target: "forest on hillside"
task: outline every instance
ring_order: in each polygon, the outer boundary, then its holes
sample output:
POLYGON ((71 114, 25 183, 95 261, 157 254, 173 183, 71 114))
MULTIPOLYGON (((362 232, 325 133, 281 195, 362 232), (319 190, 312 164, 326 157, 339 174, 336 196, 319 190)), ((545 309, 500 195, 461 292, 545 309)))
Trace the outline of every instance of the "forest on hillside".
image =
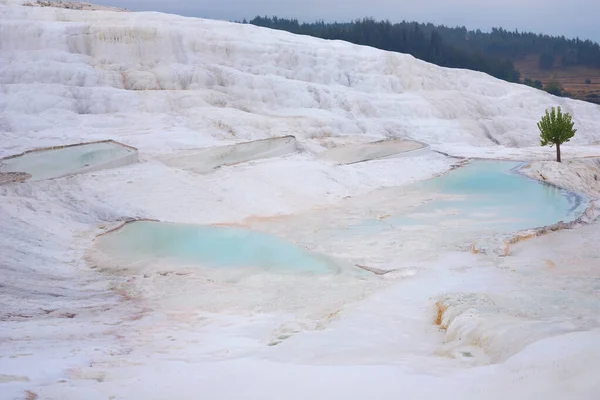
POLYGON ((318 21, 310 23, 301 23, 295 19, 258 16, 244 23, 332 40, 342 40, 361 45, 366 45, 385 50, 411 54, 415 57, 445 67, 462 68, 480 71, 510 82, 521 82, 550 92, 557 95, 569 95, 558 84, 554 83, 544 86, 541 82, 522 77, 514 62, 533 54, 537 56, 540 70, 561 67, 581 66, 600 69, 600 45, 590 40, 570 39, 560 37, 516 31, 512 32, 499 28, 493 28, 491 32, 483 32, 479 30, 468 30, 464 27, 451 27, 413 22, 392 23, 388 21, 379 21, 369 18, 343 23, 318 21))

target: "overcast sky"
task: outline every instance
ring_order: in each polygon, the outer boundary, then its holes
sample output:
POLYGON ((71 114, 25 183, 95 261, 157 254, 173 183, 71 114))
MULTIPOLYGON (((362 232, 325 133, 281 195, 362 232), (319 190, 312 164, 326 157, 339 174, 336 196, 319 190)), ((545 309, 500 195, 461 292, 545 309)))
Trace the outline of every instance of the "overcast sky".
POLYGON ((147 10, 166 12, 190 16, 229 20, 250 19, 257 15, 277 16, 308 21, 323 19, 327 21, 347 21, 358 18, 371 17, 378 19, 388 19, 393 22, 404 20, 427 22, 452 26, 465 26, 470 29, 488 30, 492 27, 502 27, 509 30, 531 31, 541 33, 594 40, 600 42, 600 0, 391 0, 198 0, 97 0, 91 2, 127 8, 134 11, 147 10))

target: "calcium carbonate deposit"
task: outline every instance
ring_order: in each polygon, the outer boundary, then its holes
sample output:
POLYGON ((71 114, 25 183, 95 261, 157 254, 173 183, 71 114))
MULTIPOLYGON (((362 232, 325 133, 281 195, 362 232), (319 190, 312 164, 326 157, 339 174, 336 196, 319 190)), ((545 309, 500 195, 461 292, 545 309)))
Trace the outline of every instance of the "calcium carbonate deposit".
POLYGON ((600 106, 553 96, 524 85, 506 83, 479 72, 437 67, 406 55, 239 24, 148 12, 140 13, 72 2, 0 0, 0 158, 48 147, 111 140, 139 149, 139 162, 79 170, 94 159, 67 154, 12 168, 0 164, 0 399, 383 399, 598 399, 600 365, 600 230, 596 218, 600 193, 600 106), (558 105, 573 115, 578 133, 563 149, 564 164, 554 163, 554 149, 540 147, 536 123, 546 108, 558 105), (52 172, 58 166, 74 166, 78 174, 52 172))

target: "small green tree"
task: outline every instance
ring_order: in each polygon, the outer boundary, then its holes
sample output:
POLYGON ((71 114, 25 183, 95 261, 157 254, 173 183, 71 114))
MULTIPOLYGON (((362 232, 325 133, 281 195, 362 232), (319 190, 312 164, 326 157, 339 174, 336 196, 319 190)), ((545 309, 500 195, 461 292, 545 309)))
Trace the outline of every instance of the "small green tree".
POLYGON ((566 113, 562 113, 560 106, 555 109, 553 106, 550 111, 546 110, 545 114, 537 124, 540 133, 541 141, 541 146, 549 145, 551 147, 556 144, 557 161, 561 162, 560 146, 562 143, 569 142, 576 132, 577 130, 573 129, 574 123, 570 114, 566 113))
POLYGON ((544 88, 545 91, 556 96, 563 96, 564 92, 562 87, 559 82, 553 81, 547 84, 544 88))

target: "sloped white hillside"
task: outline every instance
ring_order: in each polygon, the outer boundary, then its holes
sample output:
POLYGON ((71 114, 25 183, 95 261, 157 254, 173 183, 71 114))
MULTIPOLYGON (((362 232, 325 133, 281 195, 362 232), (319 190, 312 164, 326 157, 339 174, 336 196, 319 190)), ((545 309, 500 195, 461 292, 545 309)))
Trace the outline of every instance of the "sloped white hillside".
MULTIPOLYGON (((473 157, 552 159, 554 149, 540 149, 536 122, 548 106, 560 105, 574 115, 579 132, 563 150, 566 159, 600 154, 600 106, 554 97, 522 85, 510 84, 476 72, 440 68, 407 56, 341 42, 330 42, 251 26, 153 13, 122 12, 99 6, 45 2, 23 7, 20 0, 0 0, 0 157, 42 147, 111 139, 139 148, 140 163, 57 179, 0 185, 0 399, 324 399, 597 399, 600 362, 600 321, 597 298, 598 224, 511 246, 511 258, 460 250, 465 233, 441 237, 446 230, 406 231, 400 240, 395 233, 337 236, 330 232, 366 220, 384 224, 388 215, 426 200, 409 194, 406 185, 449 171, 458 161, 429 149, 473 157), (95 262, 94 237, 131 218, 202 224, 228 224, 248 226, 341 258, 364 261, 382 274, 303 276, 177 267, 159 263, 142 271, 114 270, 95 262), (390 143, 400 150, 420 149, 400 157, 356 163, 378 154, 387 156, 390 143), (239 146, 226 145, 275 137, 280 139, 239 146), (387 138, 414 140, 369 144, 387 138)), ((571 160, 560 167, 537 162, 528 174, 557 182, 596 198, 599 192, 596 161, 571 160)))
POLYGON ((600 106, 557 98, 522 85, 510 84, 476 72, 440 68, 408 56, 340 42, 325 41, 251 26, 154 13, 80 11, 48 7, 2 7, 0 28, 2 63, 0 71, 2 124, 3 155, 21 151, 28 147, 82 139, 127 138, 130 144, 144 150, 167 151, 168 147, 183 148, 229 141, 253 139, 292 134, 304 139, 353 134, 377 137, 406 137, 430 143, 465 143, 478 146, 533 146, 538 144, 536 122, 546 107, 559 104, 574 115, 580 132, 572 144, 588 144, 599 140, 600 106))

